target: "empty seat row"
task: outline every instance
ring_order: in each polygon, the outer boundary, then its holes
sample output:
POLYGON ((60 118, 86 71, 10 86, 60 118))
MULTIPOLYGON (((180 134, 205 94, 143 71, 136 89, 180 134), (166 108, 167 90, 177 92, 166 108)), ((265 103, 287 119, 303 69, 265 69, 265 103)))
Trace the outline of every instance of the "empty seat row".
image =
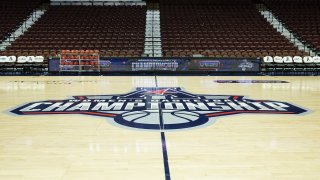
POLYGON ((192 4, 185 3, 179 0, 180 3, 175 3, 165 0, 162 5, 160 1, 162 48, 165 57, 190 56, 197 54, 212 57, 249 57, 254 58, 269 55, 273 56, 277 55, 282 56, 309 55, 304 52, 299 51, 297 47, 278 32, 264 19, 250 0, 240 0, 236 2, 232 1, 217 1, 201 0, 192 4))
POLYGON ((315 51, 320 52, 320 32, 319 34, 320 26, 320 4, 319 0, 262 0, 266 5, 277 17, 286 27, 288 29, 294 33, 301 41, 307 44, 315 51))
MULTIPOLYGON (((58 56, 61 52, 59 48, 56 49, 50 48, 46 49, 40 50, 12 50, 2 51, 1 50, 0 55, 5 56, 37 56, 41 55, 45 57, 46 58, 50 57, 54 57, 58 56)), ((110 57, 141 57, 141 55, 143 52, 143 50, 126 50, 117 49, 113 50, 104 50, 100 52, 101 56, 110 57)))
POLYGON ((6 49, 8 53, 19 52, 24 55, 34 54, 38 55, 40 53, 47 57, 56 54, 65 49, 84 50, 88 49, 92 50, 107 51, 112 56, 139 56, 143 53, 144 45, 146 6, 58 6, 50 6, 45 14, 25 33, 21 36, 6 49))
POLYGON ((272 51, 274 50, 261 50, 257 49, 253 50, 243 49, 230 50, 230 49, 215 51, 216 50, 195 49, 190 49, 186 49, 167 50, 164 51, 164 56, 167 57, 191 57, 195 55, 201 55, 207 57, 222 57, 243 58, 256 58, 260 57, 261 58, 268 55, 273 56, 296 56, 294 55, 305 56, 309 54, 301 51, 293 50, 292 51, 282 50, 272 51))
POLYGON ((1 24, 0 31, 0 42, 4 40, 6 38, 15 30, 19 27, 26 18, 30 15, 34 8, 35 8, 41 4, 42 0, 27 0, 29 1, 21 0, 1 0, 0 3, 0 10, 1 14, 0 19, 0 26, 1 24))

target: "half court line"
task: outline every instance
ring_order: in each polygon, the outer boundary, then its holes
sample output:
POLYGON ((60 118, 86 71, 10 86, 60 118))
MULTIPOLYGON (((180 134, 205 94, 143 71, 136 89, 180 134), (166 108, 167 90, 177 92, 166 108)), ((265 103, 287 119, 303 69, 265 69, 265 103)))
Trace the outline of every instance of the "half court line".
MULTIPOLYGON (((165 180, 171 180, 169 164, 168 157, 166 141, 165 134, 166 133, 161 130, 164 130, 163 116, 162 115, 161 102, 159 105, 159 121, 161 137, 162 151, 163 155, 163 159, 165 175, 165 180)), ((158 87, 158 85, 157 76, 155 76, 155 82, 157 89, 158 87)))

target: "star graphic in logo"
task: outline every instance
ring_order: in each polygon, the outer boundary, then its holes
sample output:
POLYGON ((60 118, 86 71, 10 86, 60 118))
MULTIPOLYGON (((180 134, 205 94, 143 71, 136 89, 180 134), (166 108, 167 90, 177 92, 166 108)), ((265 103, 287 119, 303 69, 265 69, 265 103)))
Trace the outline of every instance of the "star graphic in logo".
POLYGON ((167 88, 165 89, 161 89, 153 90, 145 92, 145 94, 161 95, 163 95, 170 89, 167 88))

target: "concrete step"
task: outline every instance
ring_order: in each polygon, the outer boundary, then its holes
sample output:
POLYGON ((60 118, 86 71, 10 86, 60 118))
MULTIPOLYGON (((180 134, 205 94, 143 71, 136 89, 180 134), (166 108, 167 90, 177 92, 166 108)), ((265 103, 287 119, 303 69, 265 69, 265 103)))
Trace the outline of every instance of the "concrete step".
POLYGON ((144 52, 144 54, 148 56, 149 57, 162 57, 161 35, 160 20, 160 14, 159 10, 151 9, 151 8, 147 10, 146 17, 145 39, 144 52))

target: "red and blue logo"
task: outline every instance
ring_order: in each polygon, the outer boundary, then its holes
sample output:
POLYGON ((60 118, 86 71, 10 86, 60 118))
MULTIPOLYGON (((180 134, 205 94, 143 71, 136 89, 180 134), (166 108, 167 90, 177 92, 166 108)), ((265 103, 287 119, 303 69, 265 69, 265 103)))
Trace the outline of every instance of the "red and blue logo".
POLYGON ((53 100, 34 102, 23 105, 10 112, 19 115, 32 115, 55 114, 79 114, 95 116, 99 116, 107 118, 109 122, 122 126, 139 129, 155 130, 159 131, 184 129, 205 126, 213 123, 216 117, 246 113, 255 114, 301 114, 307 112, 307 110, 289 103, 285 102, 265 100, 256 100, 248 99, 243 96, 215 95, 209 95, 193 94, 185 91, 178 87, 161 87, 157 88, 145 87, 140 87, 127 94, 107 95, 74 96, 73 98, 62 100, 53 100))

